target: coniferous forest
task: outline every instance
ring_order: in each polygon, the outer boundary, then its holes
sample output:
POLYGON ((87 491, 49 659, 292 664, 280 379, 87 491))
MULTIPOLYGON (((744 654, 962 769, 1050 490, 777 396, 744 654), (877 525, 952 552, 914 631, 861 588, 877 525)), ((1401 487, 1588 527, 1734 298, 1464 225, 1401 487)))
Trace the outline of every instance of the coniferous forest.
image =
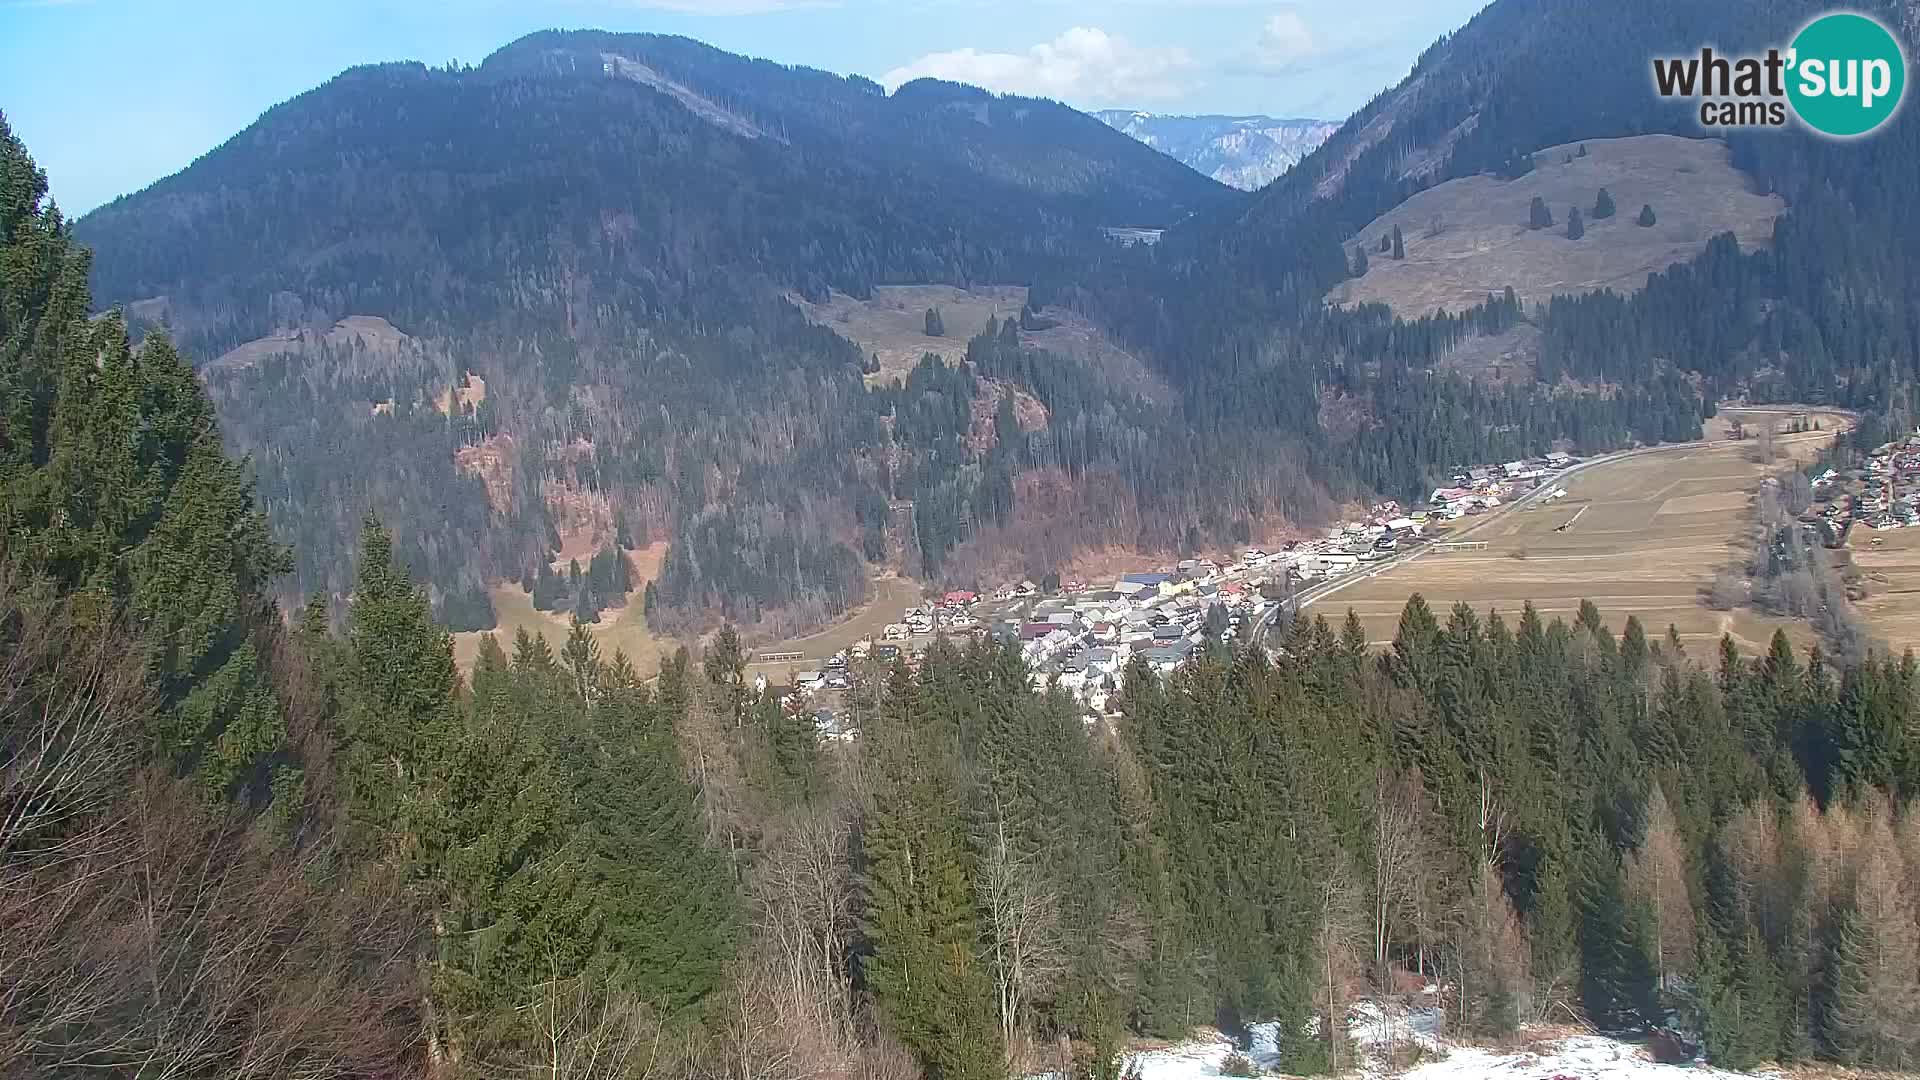
POLYGON ((1341 1019, 1357 995, 1390 993, 1408 974, 1440 983, 1449 1033, 1495 1037, 1542 1018, 1627 1030, 1677 1021, 1719 1065, 1823 1061, 1920 1068, 1920 668, 1911 654, 1842 664, 1775 638, 1767 656, 1687 655, 1675 638, 1584 604, 1572 624, 1533 612, 1433 611, 1413 597, 1388 650, 1371 652, 1357 620, 1295 622, 1270 656, 1218 646, 1170 679, 1131 669, 1118 717, 1088 724, 1063 693, 1036 693, 1016 652, 937 645, 918 672, 869 665, 856 672, 850 740, 834 740, 751 685, 735 632, 644 673, 578 628, 557 652, 541 640, 488 641, 470 678, 455 672, 449 637, 380 521, 363 523, 351 599, 283 611, 270 597, 294 556, 270 540, 245 462, 230 461, 191 366, 157 333, 133 348, 120 320, 89 318, 88 263, 21 145, 0 133, 0 970, 0 1075, 728 1077, 986 1078, 1049 1069, 1116 1077, 1126 1039, 1279 1019, 1284 1068, 1306 1074, 1351 1067, 1341 1019))

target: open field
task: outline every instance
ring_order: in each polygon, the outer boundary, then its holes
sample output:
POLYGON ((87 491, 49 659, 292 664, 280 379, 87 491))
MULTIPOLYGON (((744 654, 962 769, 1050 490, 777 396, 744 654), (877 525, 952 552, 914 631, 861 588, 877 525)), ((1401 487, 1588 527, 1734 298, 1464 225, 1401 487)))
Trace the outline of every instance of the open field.
POLYGON ((1732 230, 1746 250, 1770 244, 1773 222, 1786 208, 1778 196, 1754 194, 1746 177, 1732 166, 1725 145, 1715 140, 1648 135, 1586 141, 1587 156, 1565 160, 1583 144, 1550 147, 1535 153, 1536 168, 1513 181, 1485 174, 1448 181, 1416 194, 1363 229, 1345 245, 1366 247, 1370 264, 1365 276, 1338 285, 1326 299, 1340 305, 1381 302, 1412 319, 1440 308, 1460 311, 1511 285, 1524 303, 1603 288, 1629 293, 1644 288, 1647 275, 1697 255, 1714 235, 1732 230), (1529 205, 1536 195, 1545 200, 1556 224, 1536 231, 1528 227, 1529 205), (1406 258, 1396 261, 1376 248, 1397 224, 1401 228, 1406 258), (1618 209, 1614 217, 1594 222, 1590 214, 1601 187, 1607 188, 1618 209), (1565 235, 1569 210, 1577 206, 1586 220, 1584 238, 1572 241, 1565 235), (1643 228, 1635 222, 1642 205, 1653 206, 1657 224, 1643 228))
POLYGON ((1865 574, 1869 595, 1854 606, 1865 619, 1872 634, 1885 640, 1896 651, 1910 647, 1920 650, 1920 529, 1876 530, 1857 528, 1849 535, 1854 564, 1865 574))
MULTIPOLYGON (((616 649, 624 651, 643 678, 653 676, 661 658, 672 650, 673 642, 657 638, 647 627, 641 601, 647 583, 658 575, 668 545, 659 542, 645 548, 627 552, 631 567, 633 588, 624 607, 603 610, 600 622, 589 628, 606 659, 611 659, 616 649)), ((489 591, 498 622, 493 634, 510 656, 518 629, 543 635, 556 654, 564 644, 570 628, 569 616, 534 609, 531 596, 515 584, 500 584, 489 591)), ((456 665, 463 671, 470 671, 478 656, 484 632, 466 632, 453 634, 456 665)))
MULTIPOLYGON (((658 575, 667 545, 663 543, 628 553, 633 566, 634 586, 626 606, 603 611, 600 623, 589 627, 604 656, 610 659, 616 649, 623 650, 643 677, 652 678, 660 664, 681 642, 675 638, 656 635, 649 629, 640 602, 647 582, 658 575)), ((800 652, 814 664, 866 636, 878 638, 886 624, 900 621, 906 609, 922 602, 921 585, 908 579, 890 576, 874 579, 869 601, 843 619, 814 634, 752 647, 754 653, 800 652)), ((499 625, 491 632, 510 655, 518 629, 543 635, 557 654, 571 628, 568 614, 539 611, 532 606, 531 596, 515 584, 504 584, 489 590, 499 625)), ((463 671, 470 671, 477 659, 485 631, 453 634, 456 665, 463 671)), ((775 677, 784 675, 793 664, 751 664, 753 670, 775 677)))
MULTIPOLYGON (((1574 618, 1582 599, 1592 599, 1616 632, 1629 614, 1638 614, 1650 635, 1661 636, 1671 624, 1697 657, 1728 632, 1747 651, 1761 651, 1778 625, 1801 647, 1811 646, 1816 638, 1805 622, 1775 618, 1745 608, 1720 613, 1705 606, 1703 592, 1718 570, 1743 558, 1753 496, 1768 469, 1748 460, 1753 441, 1717 443, 1627 458, 1577 473, 1565 480, 1566 498, 1500 514, 1470 529, 1471 540, 1488 542, 1485 551, 1430 552, 1328 596, 1311 609, 1334 620, 1354 609, 1375 643, 1391 641, 1407 596, 1420 591, 1440 616, 1461 600, 1483 615, 1492 607, 1512 621, 1528 600, 1546 617, 1574 618)), ((1820 433, 1778 436, 1781 452, 1803 458, 1817 451, 1843 421, 1829 416, 1820 433)), ((1456 526, 1453 537, 1469 531, 1456 526)))
POLYGON ((817 633, 753 647, 754 655, 766 655, 785 652, 800 652, 809 664, 777 663, 758 663, 749 665, 751 671, 766 674, 771 680, 783 676, 789 668, 799 666, 817 666, 818 662, 865 637, 879 638, 885 625, 899 621, 906 610, 923 602, 920 583, 896 576, 878 577, 870 583, 872 592, 868 602, 847 617, 817 633))

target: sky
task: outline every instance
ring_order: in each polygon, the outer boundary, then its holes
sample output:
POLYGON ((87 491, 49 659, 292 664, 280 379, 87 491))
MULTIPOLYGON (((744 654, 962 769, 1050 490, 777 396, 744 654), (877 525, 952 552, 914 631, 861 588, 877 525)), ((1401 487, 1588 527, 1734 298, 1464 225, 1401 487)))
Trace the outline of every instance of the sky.
POLYGON ((931 76, 1063 101, 1084 109, 1127 107, 1165 113, 1247 113, 1341 119, 1404 76, 1424 47, 1470 18, 1486 0, 636 0, 34 0, 0 0, 0 110, 47 174, 55 201, 76 215, 177 171, 244 128, 268 108, 358 64, 397 60, 474 63, 526 32, 557 27, 684 34, 733 52, 875 78, 890 89, 914 77, 931 76))

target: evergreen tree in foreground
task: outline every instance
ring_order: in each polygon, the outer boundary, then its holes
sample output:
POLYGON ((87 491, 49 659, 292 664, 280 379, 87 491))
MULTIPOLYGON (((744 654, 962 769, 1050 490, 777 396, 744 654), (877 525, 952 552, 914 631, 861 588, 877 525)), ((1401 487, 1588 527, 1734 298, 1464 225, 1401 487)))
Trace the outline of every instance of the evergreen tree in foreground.
POLYGON ((349 613, 347 643, 350 662, 345 684, 343 726, 353 816, 369 833, 364 839, 378 840, 383 833, 410 829, 406 815, 419 808, 420 796, 449 752, 456 727, 455 694, 457 683, 450 636, 433 624, 426 597, 415 589, 405 571, 395 560, 391 535, 373 518, 363 524, 358 578, 349 613))
POLYGON ((924 331, 927 336, 934 337, 943 337, 945 333, 944 321, 940 311, 936 308, 928 308, 925 314, 924 325, 924 331))
POLYGON ((914 1052, 929 1074, 952 1080, 988 1080, 1001 1074, 1001 1050, 993 1016, 991 986, 974 944, 980 939, 964 842, 946 813, 955 802, 905 714, 887 718, 904 728, 888 737, 867 736, 878 765, 862 845, 866 865, 864 930, 873 947, 862 968, 879 1012, 893 1033, 914 1052))
POLYGON ((1616 212, 1615 204, 1609 192, 1603 186, 1598 192, 1591 216, 1596 221, 1611 218, 1616 212))
POLYGON ((1529 207, 1529 228, 1536 230, 1553 227, 1554 222, 1551 213, 1544 200, 1541 196, 1534 196, 1529 207))
POLYGON ((1584 236, 1584 225, 1579 207, 1570 208, 1566 234, 1568 239, 1579 240, 1584 236))

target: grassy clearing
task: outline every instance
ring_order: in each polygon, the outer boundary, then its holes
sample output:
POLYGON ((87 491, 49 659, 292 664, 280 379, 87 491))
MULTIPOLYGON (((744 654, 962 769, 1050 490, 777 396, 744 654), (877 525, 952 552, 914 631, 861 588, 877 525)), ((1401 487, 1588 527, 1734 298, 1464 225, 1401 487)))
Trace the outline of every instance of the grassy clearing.
POLYGON ((880 360, 880 372, 869 376, 869 382, 903 378, 929 351, 952 361, 964 357, 968 340, 982 331, 990 318, 1017 318, 1028 298, 1025 286, 984 286, 969 290, 946 285, 876 286, 872 300, 861 300, 835 291, 824 305, 795 299, 812 321, 830 328, 880 360), (940 338, 925 335, 925 312, 930 308, 940 309, 945 332, 940 338))
POLYGON ((1714 235, 1732 230, 1745 250, 1769 244, 1774 220, 1786 208, 1781 198, 1753 193, 1744 175, 1732 167, 1725 144, 1712 140, 1650 135, 1585 141, 1587 156, 1565 161, 1581 144, 1550 147, 1535 154, 1536 169, 1512 182, 1488 175, 1459 178, 1417 194, 1363 228, 1346 246, 1365 246, 1370 260, 1367 274, 1334 288, 1327 300, 1343 305, 1382 301, 1408 319, 1432 313, 1436 308, 1460 311, 1511 285, 1523 301, 1544 301, 1553 295, 1607 288, 1629 293, 1644 287, 1647 275, 1696 256, 1714 235), (1545 200, 1556 222, 1552 228, 1528 229, 1528 208, 1535 195, 1545 200), (1397 224, 1402 230, 1406 259, 1396 261, 1376 249, 1397 224), (1606 187, 1618 207, 1614 217, 1596 222, 1590 217, 1599 188, 1606 187), (1569 209, 1577 205, 1586 221, 1584 238, 1570 241, 1565 234, 1569 209), (1653 205, 1658 224, 1644 229, 1635 220, 1642 205, 1653 205))
MULTIPOLYGON (((616 649, 624 651, 640 674, 650 677, 657 669, 660 659, 674 648, 674 641, 657 637, 648 629, 641 602, 646 584, 658 575, 667 546, 662 542, 643 549, 629 551, 634 587, 625 606, 602 611, 600 622, 589 627, 605 658, 611 659, 616 649)), ((508 653, 520 628, 544 637, 557 654, 570 630, 570 617, 534 609, 530 594, 513 584, 504 584, 489 590, 498 622, 493 634, 508 653)), ((485 631, 453 634, 456 665, 463 671, 470 671, 478 656, 485 631)))
POLYGON ((808 665, 786 663, 749 665, 754 672, 767 674, 771 680, 785 675, 789 668, 813 665, 865 637, 879 638, 885 625, 900 621, 906 609, 920 604, 923 599, 922 587, 918 582, 896 576, 886 576, 871 581, 872 594, 868 602, 837 623, 813 634, 755 646, 752 651, 759 656, 790 651, 802 653, 808 665))

